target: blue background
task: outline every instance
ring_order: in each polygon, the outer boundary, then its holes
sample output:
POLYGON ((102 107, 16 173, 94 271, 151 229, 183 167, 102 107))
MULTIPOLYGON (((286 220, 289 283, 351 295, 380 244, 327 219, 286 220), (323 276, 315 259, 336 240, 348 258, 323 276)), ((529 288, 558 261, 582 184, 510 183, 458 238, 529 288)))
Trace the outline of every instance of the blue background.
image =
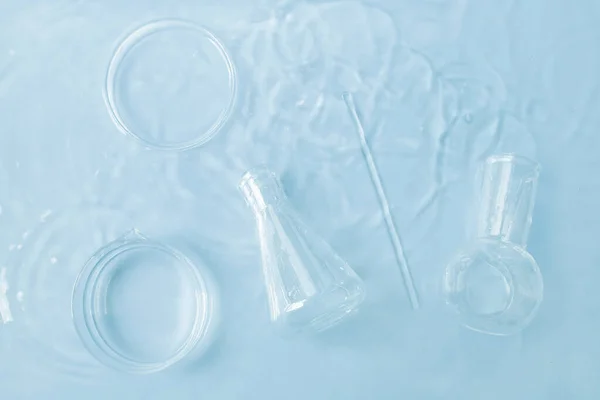
MULTIPOLYGON (((0 250, 3 260, 47 212, 67 212, 76 205, 102 205, 127 214, 153 236, 173 231, 192 240, 202 250, 221 290, 223 327, 218 341, 199 366, 150 376, 107 376, 78 367, 52 338, 31 344, 15 310, 15 321, 0 326, 0 396, 4 399, 457 399, 600 399, 599 278, 600 248, 597 243, 600 157, 600 79, 600 3, 594 1, 538 0, 403 0, 315 2, 228 1, 9 1, 0 3, 0 250), (117 130, 106 110, 102 92, 107 65, 116 46, 126 33, 146 22, 165 17, 182 17, 206 26, 222 39, 238 69, 239 97, 229 125, 204 147, 177 154, 150 151, 117 130), (485 156, 498 151, 514 151, 539 160, 543 167, 529 246, 544 275, 545 297, 536 319, 522 334, 503 338, 479 335, 462 329, 445 310, 440 287, 444 264, 464 243, 474 169, 485 156), (308 224, 331 243, 365 281, 369 295, 360 315, 315 339, 280 340, 269 326, 253 218, 235 187, 244 169, 268 161, 282 177, 288 195, 308 224), (341 96, 345 89, 354 92, 423 304, 420 311, 411 310, 355 132, 341 96)), ((48 316, 58 304, 46 302, 48 316)), ((170 100, 173 107, 180 107, 177 95, 170 100)), ((79 243, 58 243, 73 250, 79 243)))

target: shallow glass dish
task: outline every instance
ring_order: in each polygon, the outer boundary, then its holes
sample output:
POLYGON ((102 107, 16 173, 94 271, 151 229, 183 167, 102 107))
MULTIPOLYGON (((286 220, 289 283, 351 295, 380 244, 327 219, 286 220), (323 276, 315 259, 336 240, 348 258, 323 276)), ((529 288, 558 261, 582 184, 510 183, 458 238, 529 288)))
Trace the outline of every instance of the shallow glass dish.
POLYGON ((108 66, 105 88, 105 98, 109 114, 119 130, 139 141, 146 147, 160 150, 183 151, 205 144, 225 126, 234 108, 237 89, 237 78, 233 62, 223 43, 206 28, 188 21, 165 19, 145 24, 126 37, 118 46, 108 66))
POLYGON ((109 367, 131 373, 150 373, 160 371, 184 359, 196 358, 213 341, 216 322, 215 295, 213 283, 197 260, 191 258, 169 245, 146 238, 137 231, 133 231, 99 249, 88 261, 81 271, 74 286, 72 301, 72 311, 75 328, 88 351, 98 360, 109 367))

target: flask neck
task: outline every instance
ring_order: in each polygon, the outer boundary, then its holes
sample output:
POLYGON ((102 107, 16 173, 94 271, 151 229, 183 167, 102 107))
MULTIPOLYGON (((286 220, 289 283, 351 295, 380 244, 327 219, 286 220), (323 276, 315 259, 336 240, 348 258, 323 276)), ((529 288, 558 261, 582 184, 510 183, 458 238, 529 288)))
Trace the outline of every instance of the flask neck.
POLYGON ((265 167, 259 167, 247 171, 243 176, 239 184, 239 188, 243 195, 247 203, 255 213, 263 213, 269 205, 277 205, 285 198, 285 194, 278 179, 275 174, 265 167))
POLYGON ((480 180, 476 235, 481 238, 493 238, 512 243, 525 248, 530 230, 540 168, 538 163, 530 159, 512 154, 503 154, 501 155, 494 155, 487 158, 480 172, 480 180))

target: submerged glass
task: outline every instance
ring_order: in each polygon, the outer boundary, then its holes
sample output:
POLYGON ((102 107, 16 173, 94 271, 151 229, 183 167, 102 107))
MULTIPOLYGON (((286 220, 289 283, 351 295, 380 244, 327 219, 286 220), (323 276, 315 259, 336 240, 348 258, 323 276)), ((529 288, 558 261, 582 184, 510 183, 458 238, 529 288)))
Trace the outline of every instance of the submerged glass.
POLYGON ((444 287, 447 302, 456 308, 464 325, 471 329, 488 334, 507 335, 520 331, 533 319, 543 298, 543 280, 536 261, 526 250, 540 169, 539 163, 513 154, 491 155, 485 162, 480 172, 480 185, 477 196, 477 207, 474 236, 468 249, 463 251, 446 267, 444 287))
POLYGON ((131 232, 99 249, 88 261, 80 273, 74 287, 72 302, 72 314, 76 330, 86 348, 98 360, 109 367, 131 373, 150 373, 162 370, 182 360, 197 357, 209 346, 214 338, 216 323, 216 304, 215 287, 206 270, 200 270, 201 264, 169 245, 148 239, 136 230, 131 232))
POLYGON ((290 204, 276 176, 264 166, 248 171, 241 180, 239 187, 255 216, 262 255, 262 266, 269 303, 271 321, 284 332, 317 332, 325 330, 335 325, 357 310, 365 298, 365 292, 362 281, 343 259, 322 239, 307 228, 290 204))
POLYGON ((5 266, 0 267, 0 321, 5 323, 1 330, 11 337, 15 346, 29 349, 22 356, 33 356, 31 368, 40 368, 40 372, 63 373, 67 377, 96 378, 111 372, 108 368, 134 373, 148 373, 160 371, 175 364, 182 365, 195 360, 212 342, 218 327, 218 292, 209 270, 201 258, 192 251, 147 238, 130 227, 136 223, 122 212, 106 207, 84 204, 60 212, 48 211, 42 214, 36 227, 25 232, 11 249, 5 266))
POLYGON ((105 99, 109 114, 118 129, 147 147, 158 150, 181 151, 204 145, 224 128, 232 113, 237 97, 237 76, 233 62, 222 41, 207 29, 189 21, 174 19, 161 19, 143 25, 126 37, 116 50, 108 67, 105 86, 105 99))

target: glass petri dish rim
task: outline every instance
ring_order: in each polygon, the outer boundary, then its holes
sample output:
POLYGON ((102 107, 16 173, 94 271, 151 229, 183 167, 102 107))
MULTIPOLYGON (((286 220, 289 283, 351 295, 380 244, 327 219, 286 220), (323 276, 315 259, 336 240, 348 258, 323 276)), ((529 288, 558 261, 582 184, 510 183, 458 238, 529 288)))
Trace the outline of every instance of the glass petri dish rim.
POLYGON ((138 232, 134 231, 122 238, 114 241, 101 248, 89 259, 80 272, 73 288, 72 301, 72 315, 75 329, 86 349, 101 363, 113 369, 136 374, 147 374, 161 371, 177 363, 191 353, 209 333, 209 329, 214 318, 214 299, 207 283, 192 260, 180 251, 168 245, 145 238, 138 232), (160 251, 173 258, 178 262, 180 268, 185 268, 188 282, 193 282, 195 295, 195 310, 194 321, 187 337, 180 347, 169 356, 162 360, 153 362, 144 362, 130 358, 111 346, 101 333, 96 315, 100 315, 98 305, 103 303, 105 299, 105 293, 99 283, 108 266, 116 259, 131 251, 142 249, 160 251))
POLYGON ((104 99, 110 116, 113 122, 121 132, 133 138, 147 148, 166 151, 183 151, 195 148, 205 144, 210 140, 224 127, 232 113, 237 99, 237 73, 233 62, 222 41, 206 28, 193 22, 181 19, 170 18, 172 19, 162 19, 149 22, 139 27, 125 37, 116 48, 111 59, 105 76, 104 99), (171 29, 187 29, 201 34, 213 44, 221 56, 227 67, 229 88, 229 101, 217 118, 208 129, 190 140, 172 143, 166 143, 146 139, 142 132, 131 129, 121 115, 115 96, 116 78, 123 60, 137 44, 154 34, 171 29))

